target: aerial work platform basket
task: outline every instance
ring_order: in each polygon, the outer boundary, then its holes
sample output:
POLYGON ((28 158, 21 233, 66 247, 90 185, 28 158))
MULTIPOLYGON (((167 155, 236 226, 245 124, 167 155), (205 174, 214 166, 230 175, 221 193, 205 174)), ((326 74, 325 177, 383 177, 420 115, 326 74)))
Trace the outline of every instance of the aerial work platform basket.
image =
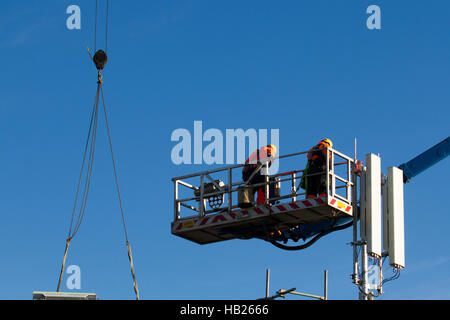
MULTIPOLYGON (((341 221, 352 219, 354 207, 352 196, 355 187, 354 160, 331 148, 327 148, 327 159, 326 170, 322 173, 326 178, 326 194, 312 198, 306 198, 299 186, 300 179, 306 165, 306 157, 307 151, 278 157, 275 161, 279 161, 279 167, 286 168, 290 166, 293 170, 266 176, 265 183, 251 185, 246 181, 242 181, 242 165, 235 165, 184 176, 171 179, 174 183, 174 219, 171 225, 171 233, 199 244, 207 244, 226 240, 259 238, 264 239, 270 234, 280 233, 286 230, 303 226, 319 225, 328 222, 330 226, 341 221), (265 187, 265 202, 257 204, 251 199, 252 203, 243 206, 240 200, 245 188, 265 187), (271 192, 275 185, 277 192, 271 192)), ((265 164, 267 172, 269 172, 268 164, 265 164)))

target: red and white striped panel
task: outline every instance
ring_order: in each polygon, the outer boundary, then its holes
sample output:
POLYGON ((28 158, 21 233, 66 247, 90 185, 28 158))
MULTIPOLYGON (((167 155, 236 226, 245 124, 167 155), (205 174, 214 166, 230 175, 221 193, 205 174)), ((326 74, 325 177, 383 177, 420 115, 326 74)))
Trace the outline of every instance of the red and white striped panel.
POLYGON ((296 202, 284 203, 272 206, 272 213, 278 213, 287 212, 292 210, 305 209, 318 206, 324 205, 328 202, 326 202, 326 197, 323 197, 319 198, 314 198, 302 200, 294 201, 296 202))
POLYGON ((335 198, 330 198, 328 202, 330 206, 332 206, 350 215, 353 213, 352 206, 346 203, 335 198))
POLYGON ((266 215, 284 213, 295 210, 306 209, 325 205, 329 205, 350 215, 352 214, 352 206, 334 198, 330 198, 324 197, 315 198, 300 200, 293 202, 274 205, 270 207, 262 206, 246 209, 241 209, 230 213, 226 212, 216 214, 208 215, 202 218, 197 217, 189 220, 179 221, 172 223, 172 232, 176 233, 181 231, 185 231, 192 228, 196 229, 216 225, 225 224, 229 222, 250 219, 257 217, 262 217, 266 215))
POLYGON ((270 209, 264 206, 238 210, 230 213, 226 212, 210 215, 206 216, 202 218, 193 218, 192 220, 180 221, 172 223, 172 231, 177 232, 182 231, 193 228, 198 228, 226 223, 228 222, 235 221, 250 219, 255 217, 259 217, 270 214, 270 209))

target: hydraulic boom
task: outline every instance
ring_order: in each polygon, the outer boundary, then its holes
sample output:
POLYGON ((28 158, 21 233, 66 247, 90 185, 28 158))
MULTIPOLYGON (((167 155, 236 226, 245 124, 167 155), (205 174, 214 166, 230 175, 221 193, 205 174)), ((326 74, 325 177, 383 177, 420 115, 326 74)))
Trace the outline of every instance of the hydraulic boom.
POLYGON ((411 160, 405 163, 400 165, 399 168, 403 170, 404 174, 404 183, 410 181, 411 179, 427 169, 431 167, 448 156, 449 156, 450 152, 450 137, 447 137, 446 139, 427 150, 411 160))

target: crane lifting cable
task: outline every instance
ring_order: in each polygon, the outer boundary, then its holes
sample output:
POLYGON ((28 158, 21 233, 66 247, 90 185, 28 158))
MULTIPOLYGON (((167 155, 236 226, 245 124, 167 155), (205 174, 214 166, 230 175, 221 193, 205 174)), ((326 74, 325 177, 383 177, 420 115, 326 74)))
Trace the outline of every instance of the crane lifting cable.
MULTIPOLYGON (((131 249, 128 236, 125 217, 122 200, 119 187, 117 170, 113 151, 111 135, 102 85, 103 83, 101 72, 107 63, 107 56, 106 51, 100 50, 96 51, 93 58, 91 55, 88 48, 88 52, 98 71, 97 88, 93 108, 91 114, 90 123, 82 160, 82 164, 75 196, 75 201, 64 253, 62 263, 62 265, 57 288, 57 292, 59 292, 64 271, 69 245, 78 232, 84 218, 92 174, 98 124, 99 104, 101 98, 106 126, 113 167, 115 181, 120 208, 127 250, 133 281, 133 286, 137 301, 139 298, 139 292, 136 279, 131 249), (83 190, 80 189, 83 184, 83 190), (84 183, 82 182, 84 177, 84 183)), ((107 47, 108 31, 109 0, 107 0, 106 39, 106 49, 107 47)), ((96 50, 97 30, 97 18, 98 0, 96 2, 95 29, 95 48, 96 50)))

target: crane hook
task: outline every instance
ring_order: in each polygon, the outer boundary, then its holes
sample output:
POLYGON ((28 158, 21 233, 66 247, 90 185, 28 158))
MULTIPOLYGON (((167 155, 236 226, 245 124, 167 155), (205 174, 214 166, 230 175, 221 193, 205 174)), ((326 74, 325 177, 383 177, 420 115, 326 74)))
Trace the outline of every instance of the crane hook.
POLYGON ((103 69, 106 64, 108 59, 106 54, 103 50, 99 50, 94 54, 93 61, 99 71, 103 69))

